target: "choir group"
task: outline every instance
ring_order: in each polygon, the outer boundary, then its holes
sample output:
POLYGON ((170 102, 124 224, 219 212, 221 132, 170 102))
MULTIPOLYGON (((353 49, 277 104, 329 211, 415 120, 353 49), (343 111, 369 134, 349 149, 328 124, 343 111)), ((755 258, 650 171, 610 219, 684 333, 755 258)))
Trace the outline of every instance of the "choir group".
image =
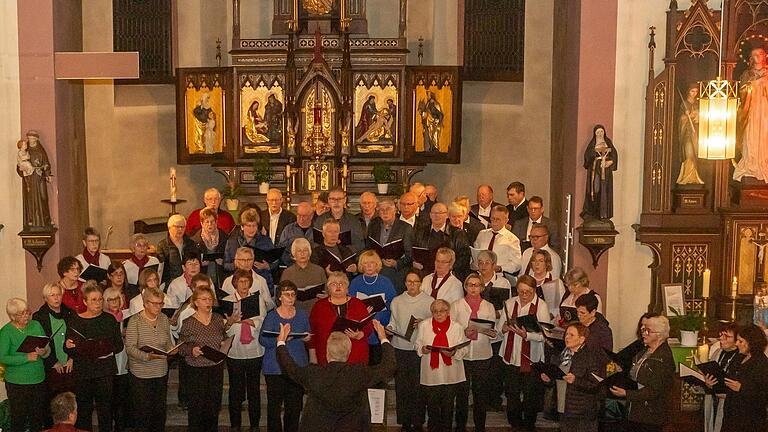
MULTIPOLYGON (((533 431, 539 416, 558 420, 561 431, 628 430, 659 431, 671 420, 667 414, 676 367, 669 344, 669 320, 648 312, 638 322, 637 340, 614 355, 613 336, 599 295, 591 289, 587 273, 579 267, 565 271, 559 252, 558 224, 544 217, 544 201, 539 197, 526 197, 524 184, 514 181, 507 189, 508 206, 494 201, 491 186, 478 186, 476 205, 465 195, 447 203, 438 201, 436 187, 417 183, 396 200, 366 192, 359 197, 360 215, 347 211, 347 194, 339 188, 320 196, 316 203, 303 202, 286 211, 280 190, 269 190, 264 211, 251 205, 234 214, 219 209, 221 197, 216 188, 205 191, 203 208, 167 219, 168 235, 153 248, 142 233, 130 237, 131 257, 120 263, 100 251, 100 235, 93 227, 84 230, 82 254, 62 258, 58 264, 59 281, 43 286, 44 305, 32 314, 23 299, 10 299, 6 307, 10 322, 0 330, 0 356, 11 412, 11 431, 38 431, 64 420, 91 431, 95 409, 99 430, 165 430, 169 368, 179 368, 178 402, 187 412, 190 431, 217 431, 227 370, 230 430, 241 430, 244 401, 251 430, 258 430, 261 411, 261 376, 266 381, 267 431, 368 430, 367 400, 349 399, 342 380, 324 382, 318 391, 302 368, 339 364, 379 365, 394 353, 397 421, 404 431, 465 431, 471 406, 474 431, 484 431, 488 410, 504 410, 511 427, 533 431), (70 392, 75 393, 77 414, 71 412, 70 392)), ((765 333, 759 327, 727 325, 710 357, 724 373, 704 375, 706 431, 766 430, 768 374, 765 333)), ((370 383, 383 388, 388 375, 380 371, 370 383)))

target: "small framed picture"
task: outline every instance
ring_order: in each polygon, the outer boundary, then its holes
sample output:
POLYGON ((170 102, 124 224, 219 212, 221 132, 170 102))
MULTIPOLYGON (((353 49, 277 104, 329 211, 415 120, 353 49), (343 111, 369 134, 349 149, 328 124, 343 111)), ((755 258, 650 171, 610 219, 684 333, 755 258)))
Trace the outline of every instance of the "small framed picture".
POLYGON ((680 315, 686 315, 685 304, 685 300, 683 292, 683 284, 662 284, 662 288, 664 304, 664 315, 669 316, 675 316, 675 310, 680 315))

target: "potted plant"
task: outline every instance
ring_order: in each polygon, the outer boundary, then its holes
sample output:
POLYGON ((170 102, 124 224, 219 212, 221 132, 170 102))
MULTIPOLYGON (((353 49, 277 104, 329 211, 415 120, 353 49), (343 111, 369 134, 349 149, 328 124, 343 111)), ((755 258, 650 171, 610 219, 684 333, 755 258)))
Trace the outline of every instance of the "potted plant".
POLYGON ((674 316, 670 317, 670 324, 672 328, 680 331, 680 341, 682 346, 690 347, 697 346, 698 333, 704 326, 706 319, 698 312, 692 312, 687 314, 681 315, 677 309, 673 307, 668 307, 674 316))
POLYGON ((271 165, 266 157, 257 157, 253 163, 253 181, 259 184, 259 194, 266 194, 269 189, 269 182, 272 177, 271 165))
POLYGON ((395 173, 390 169, 390 165, 387 163, 376 163, 373 165, 372 174, 375 182, 376 182, 379 195, 380 194, 386 194, 388 190, 389 183, 393 182, 395 177, 395 173))
POLYGON ((230 211, 234 211, 239 209, 239 201, 238 197, 242 194, 242 191, 239 184, 234 180, 229 180, 224 188, 223 194, 222 194, 225 201, 225 205, 226 209, 230 211))

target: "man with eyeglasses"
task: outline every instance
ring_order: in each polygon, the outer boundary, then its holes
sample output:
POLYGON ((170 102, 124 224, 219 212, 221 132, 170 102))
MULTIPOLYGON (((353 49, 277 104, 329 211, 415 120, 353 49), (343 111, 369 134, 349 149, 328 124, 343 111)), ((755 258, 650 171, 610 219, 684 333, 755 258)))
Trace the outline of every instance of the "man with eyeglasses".
POLYGON ((170 282, 183 274, 182 261, 182 257, 187 253, 191 253, 197 250, 194 242, 185 234, 186 222, 185 218, 181 214, 176 214, 169 217, 167 224, 168 229, 168 233, 167 237, 159 242, 157 248, 157 258, 163 265, 161 285, 168 286, 170 282))
POLYGON ((560 246, 558 231, 558 224, 547 217, 543 216, 544 210, 543 199, 538 196, 533 196, 528 201, 527 207, 528 217, 515 221, 512 231, 519 239, 521 243, 521 247, 523 251, 532 245, 529 236, 534 223, 542 223, 548 226, 549 234, 549 244, 553 249, 558 250, 560 246))
POLYGON ((477 237, 474 244, 474 248, 481 250, 490 250, 496 253, 497 257, 497 271, 503 271, 506 277, 510 277, 520 271, 521 263, 520 242, 516 236, 505 227, 508 220, 508 211, 506 207, 502 205, 497 205, 492 209, 490 219, 490 227, 480 232, 477 237))
POLYGON ((357 217, 346 211, 346 207, 347 201, 346 192, 339 188, 336 188, 329 192, 329 199, 330 211, 317 217, 314 223, 314 227, 318 230, 322 231, 324 221, 330 218, 339 222, 340 232, 343 233, 349 231, 351 235, 351 243, 347 246, 355 253, 361 252, 365 247, 364 240, 365 238, 362 225, 357 217))
MULTIPOLYGON (((458 279, 462 280, 471 272, 469 267, 471 254, 469 249, 470 245, 466 233, 461 229, 448 224, 448 213, 446 205, 442 203, 435 203, 430 210, 431 226, 418 227, 414 233, 414 246, 434 251, 442 247, 450 248, 455 254, 455 263, 452 270, 458 279)), ((431 263, 414 261, 413 267, 428 273, 432 271, 431 263)))
POLYGON ((546 250, 550 255, 552 266, 550 274, 553 280, 560 279, 562 268, 562 261, 559 255, 549 244, 549 230, 546 224, 535 223, 532 228, 529 236, 531 244, 531 247, 527 249, 522 253, 521 264, 521 268, 527 274, 532 274, 533 270, 530 267, 530 263, 533 252, 540 250, 546 250))
POLYGON ((405 273, 411 264, 412 228, 408 223, 396 218, 395 202, 390 199, 383 199, 378 206, 379 218, 374 218, 368 228, 368 237, 366 238, 367 248, 374 248, 373 240, 379 244, 384 245, 401 240, 403 243, 404 254, 398 259, 382 259, 383 268, 382 266, 381 274, 388 277, 393 282, 398 293, 402 293, 405 289, 404 283, 405 273))
MULTIPOLYGON (((252 248, 243 246, 236 249, 234 260, 234 270, 251 270, 252 282, 249 292, 254 293, 258 292, 261 297, 264 301, 268 310, 274 309, 276 306, 275 302, 270 293, 267 280, 254 270, 254 252, 252 248)), ((234 276, 229 276, 223 281, 221 290, 228 295, 233 295, 236 291, 232 281, 234 276)), ((217 296, 220 295, 217 290, 217 296)))
POLYGON ((418 201, 417 196, 411 192, 406 192, 399 198, 399 219, 407 223, 412 227, 415 227, 417 221, 418 201))
POLYGON ((312 225, 313 221, 314 211, 312 205, 307 202, 300 202, 296 208, 296 221, 285 226, 279 238, 278 247, 284 247, 285 251, 281 259, 282 263, 288 266, 293 264, 294 260, 291 254, 291 246, 294 240, 302 237, 308 240, 312 247, 315 245, 312 225))

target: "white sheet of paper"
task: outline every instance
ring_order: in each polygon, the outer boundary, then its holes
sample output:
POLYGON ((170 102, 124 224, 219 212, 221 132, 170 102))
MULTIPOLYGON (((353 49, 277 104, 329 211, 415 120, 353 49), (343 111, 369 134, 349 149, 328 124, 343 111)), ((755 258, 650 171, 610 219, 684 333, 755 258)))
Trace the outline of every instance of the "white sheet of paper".
POLYGON ((386 401, 385 397, 385 389, 368 389, 368 396, 371 414, 371 423, 378 424, 383 424, 384 422, 385 405, 386 401))

